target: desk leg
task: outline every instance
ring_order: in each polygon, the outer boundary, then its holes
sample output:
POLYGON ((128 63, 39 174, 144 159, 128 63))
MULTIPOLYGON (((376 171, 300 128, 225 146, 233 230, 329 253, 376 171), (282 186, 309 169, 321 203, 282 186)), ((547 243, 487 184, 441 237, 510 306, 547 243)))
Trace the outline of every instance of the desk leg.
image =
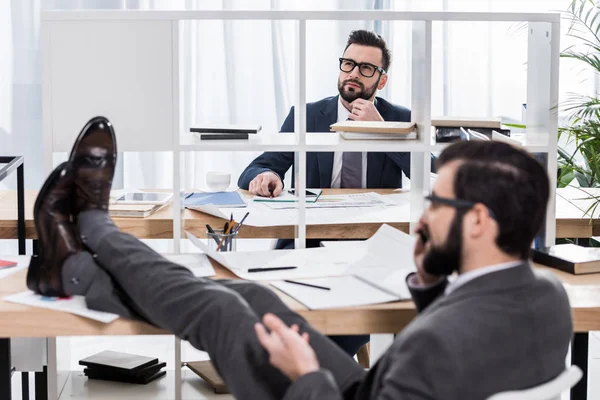
POLYGON ((42 372, 35 372, 35 400, 48 400, 48 385, 47 366, 44 366, 42 372))
POLYGON ((571 350, 571 363, 578 366, 582 370, 583 374, 581 379, 571 390, 571 400, 587 400, 588 378, 588 357, 589 333, 585 333, 575 333, 573 338, 571 350))
POLYGON ((11 364, 10 351, 10 339, 0 339, 0 399, 5 399, 10 400, 12 397, 11 374, 12 368, 11 364))
POLYGON ((22 393, 22 399, 24 400, 28 400, 30 399, 29 394, 29 374, 26 370, 25 372, 21 372, 21 377, 22 385, 21 383, 22 393))

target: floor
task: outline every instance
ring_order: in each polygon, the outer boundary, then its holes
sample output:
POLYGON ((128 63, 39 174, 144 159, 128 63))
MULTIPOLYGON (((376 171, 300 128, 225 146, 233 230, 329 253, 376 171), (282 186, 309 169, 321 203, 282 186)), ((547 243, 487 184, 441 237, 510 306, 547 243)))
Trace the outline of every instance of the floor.
MULTIPOLYGON (((173 369, 174 351, 174 339, 169 336, 138 336, 136 337, 75 337, 64 339, 58 343, 59 354, 70 354, 70 360, 59 359, 59 363, 72 371, 59 373, 58 385, 60 394, 59 400, 98 400, 103 399, 126 400, 174 400, 174 373, 173 369), (78 360, 106 349, 145 355, 151 355, 167 362, 167 376, 146 385, 136 385, 112 382, 88 380, 82 372, 83 367, 78 365, 78 360)), ((183 400, 229 400, 234 398, 230 395, 215 395, 203 380, 185 368, 181 371, 183 377, 182 394, 183 400)), ((600 332, 592 332, 590 336, 589 351, 589 366, 588 399, 600 399, 600 359, 600 332)), ((198 361, 208 359, 206 353, 195 350, 186 343, 182 343, 182 361, 198 361)), ((13 400, 21 400, 21 375, 16 373, 13 377, 13 400)), ((570 395, 564 394, 561 400, 568 400, 570 395)), ((33 384, 33 375, 29 379, 33 384)), ((31 400, 35 398, 31 395, 31 400)))

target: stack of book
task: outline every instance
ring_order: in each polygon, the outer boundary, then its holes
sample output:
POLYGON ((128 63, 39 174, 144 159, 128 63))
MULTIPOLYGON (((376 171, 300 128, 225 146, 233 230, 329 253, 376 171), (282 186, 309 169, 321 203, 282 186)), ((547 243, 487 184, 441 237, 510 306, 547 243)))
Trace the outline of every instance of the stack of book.
POLYGON ((396 140, 417 139, 417 131, 414 122, 377 121, 360 121, 347 120, 330 125, 331 131, 339 132, 342 138, 353 140, 359 139, 376 140, 385 140, 392 139, 396 140))
POLYGON ((127 217, 144 218, 149 216, 153 214, 165 206, 165 204, 161 205, 151 204, 120 204, 117 203, 109 205, 109 213, 111 217, 127 217))
POLYGON ((437 117, 432 119, 431 123, 435 128, 436 138, 436 142, 440 143, 461 140, 492 140, 493 133, 510 136, 510 129, 502 129, 502 121, 498 118, 477 118, 437 117))
POLYGON ((573 244, 560 244, 538 249, 532 250, 532 261, 546 266, 564 271, 572 274, 576 274, 596 273, 600 272, 600 248, 584 247, 573 244))
POLYGON ((84 373, 89 379, 95 379, 140 384, 146 384, 155 380, 165 375, 167 371, 160 371, 166 366, 166 362, 159 362, 158 358, 154 358, 111 351, 104 351, 79 361, 79 364, 85 366, 84 373))
POLYGON ((250 134, 257 134, 262 128, 261 126, 239 125, 204 125, 199 127, 191 127, 189 131, 197 135, 202 140, 229 140, 248 139, 250 134))

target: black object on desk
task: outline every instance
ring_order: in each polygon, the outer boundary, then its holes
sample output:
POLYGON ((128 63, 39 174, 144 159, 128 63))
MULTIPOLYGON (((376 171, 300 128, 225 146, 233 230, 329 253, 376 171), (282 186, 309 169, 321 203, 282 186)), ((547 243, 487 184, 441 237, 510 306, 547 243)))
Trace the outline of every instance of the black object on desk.
POLYGON ((283 280, 283 282, 310 287, 325 290, 330 290, 332 289, 327 287, 316 285, 310 284, 302 282, 295 281, 289 280, 283 280))
POLYGON ((259 272, 268 272, 272 271, 285 270, 295 269, 298 267, 294 266, 286 266, 284 267, 274 267, 256 268, 252 268, 248 269, 249 274, 250 273, 259 272))

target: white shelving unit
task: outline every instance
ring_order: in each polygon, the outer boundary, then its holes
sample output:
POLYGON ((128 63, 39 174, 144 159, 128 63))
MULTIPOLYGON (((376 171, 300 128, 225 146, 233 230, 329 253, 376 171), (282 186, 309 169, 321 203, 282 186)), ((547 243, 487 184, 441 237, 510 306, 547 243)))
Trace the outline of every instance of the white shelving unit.
MULTIPOLYGON (((68 151, 81 125, 94 115, 107 115, 113 122, 119 135, 119 151, 174 151, 173 189, 176 194, 181 190, 181 153, 190 151, 295 151, 295 184, 300 194, 299 221, 297 228, 298 247, 304 247, 306 236, 305 201, 306 153, 310 151, 411 151, 411 223, 416 222, 423 211, 423 194, 430 190, 430 170, 429 153, 443 150, 445 144, 435 144, 431 134, 432 23, 446 21, 528 22, 527 99, 527 131, 523 139, 527 150, 545 154, 552 188, 546 221, 544 238, 547 244, 555 241, 555 212, 554 189, 556 185, 557 116, 553 108, 558 102, 558 83, 560 15, 555 13, 402 12, 398 11, 244 11, 240 10, 172 11, 119 10, 115 11, 62 11, 42 13, 43 120, 46 166, 51 169, 51 151, 68 151), (190 135, 188 127, 182 126, 179 36, 183 20, 295 20, 296 33, 295 98, 295 133, 263 132, 247 141, 199 141, 190 135), (344 141, 335 133, 306 133, 306 22, 315 20, 365 20, 412 21, 412 118, 418 127, 419 139, 407 141, 344 141), (130 65, 145 65, 141 73, 130 65), (144 119, 143 129, 138 128, 140 115, 144 119)), ((175 211, 173 232, 181 232, 181 214, 175 211)), ((180 235, 174 234, 175 250, 179 251, 180 235)), ((180 208, 180 198, 174 195, 176 211, 180 208)))

